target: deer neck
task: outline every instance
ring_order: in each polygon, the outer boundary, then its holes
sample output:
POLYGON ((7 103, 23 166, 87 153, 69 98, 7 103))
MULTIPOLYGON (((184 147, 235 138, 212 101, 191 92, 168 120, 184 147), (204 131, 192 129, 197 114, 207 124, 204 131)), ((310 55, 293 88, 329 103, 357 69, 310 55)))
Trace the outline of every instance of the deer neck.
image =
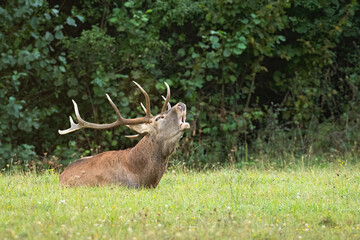
POLYGON ((178 133, 169 139, 165 141, 160 141, 148 134, 148 135, 144 136, 132 150, 133 154, 139 154, 144 158, 154 161, 158 162, 160 161, 161 162, 167 159, 174 151, 179 141, 183 134, 184 133, 178 133))
POLYGON ((161 152, 162 148, 159 144, 152 140, 150 136, 146 134, 138 143, 138 144, 129 151, 127 156, 125 165, 130 175, 134 176, 135 180, 138 183, 134 185, 143 186, 156 187, 160 180, 166 170, 168 162, 168 156, 163 156, 161 152))
POLYGON ((166 169, 168 162, 168 158, 175 149, 180 138, 183 134, 174 136, 166 141, 157 141, 156 138, 148 134, 141 139, 136 146, 133 147, 129 152, 127 165, 129 166, 129 170, 134 173, 143 173, 156 172, 161 175, 163 174, 166 169))
POLYGON ((159 165, 166 165, 168 156, 163 156, 162 151, 163 146, 162 146, 155 141, 148 135, 146 135, 130 150, 129 155, 129 165, 140 166, 145 167, 143 168, 150 167, 159 167, 159 165))

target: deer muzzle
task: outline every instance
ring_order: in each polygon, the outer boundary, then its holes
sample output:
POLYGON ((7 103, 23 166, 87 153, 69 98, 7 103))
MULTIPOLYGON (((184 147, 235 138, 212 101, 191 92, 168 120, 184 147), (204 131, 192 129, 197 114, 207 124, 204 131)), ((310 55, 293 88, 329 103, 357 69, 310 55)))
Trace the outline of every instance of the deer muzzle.
POLYGON ((186 121, 186 105, 183 103, 179 103, 177 104, 179 120, 180 130, 184 131, 190 128, 190 124, 187 122, 186 121))

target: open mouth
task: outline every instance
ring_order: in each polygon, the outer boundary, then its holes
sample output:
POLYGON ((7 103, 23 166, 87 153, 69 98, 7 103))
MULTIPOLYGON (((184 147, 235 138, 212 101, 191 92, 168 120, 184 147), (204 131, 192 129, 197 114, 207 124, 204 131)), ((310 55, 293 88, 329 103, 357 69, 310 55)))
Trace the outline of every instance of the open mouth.
POLYGON ((185 113, 184 112, 182 116, 181 117, 181 121, 180 119, 181 123, 185 123, 186 117, 185 113))
POLYGON ((180 115, 179 122, 180 130, 185 130, 190 128, 189 122, 188 124, 186 121, 186 110, 184 110, 180 105, 179 108, 182 112, 181 117, 180 115))

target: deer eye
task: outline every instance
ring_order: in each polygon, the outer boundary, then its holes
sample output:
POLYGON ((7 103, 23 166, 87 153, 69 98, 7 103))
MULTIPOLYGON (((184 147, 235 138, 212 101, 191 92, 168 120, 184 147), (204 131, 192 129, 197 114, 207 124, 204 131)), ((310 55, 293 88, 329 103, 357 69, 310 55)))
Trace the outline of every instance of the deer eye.
POLYGON ((164 119, 164 116, 159 116, 155 118, 155 121, 157 121, 161 119, 164 119))

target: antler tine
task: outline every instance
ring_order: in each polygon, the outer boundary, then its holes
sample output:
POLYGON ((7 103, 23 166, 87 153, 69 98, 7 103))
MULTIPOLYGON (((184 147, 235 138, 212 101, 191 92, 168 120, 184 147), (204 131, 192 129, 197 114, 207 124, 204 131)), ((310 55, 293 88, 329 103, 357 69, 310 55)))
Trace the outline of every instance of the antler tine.
POLYGON ((140 102, 140 104, 142 108, 145 113, 147 112, 147 110, 144 105, 140 102))
POLYGON ((62 135, 75 131, 79 129, 83 128, 83 124, 84 120, 81 117, 79 113, 78 107, 75 101, 73 99, 72 101, 74 106, 75 114, 79 123, 78 124, 74 123, 74 122, 71 116, 69 116, 69 120, 70 120, 71 127, 65 130, 58 130, 58 133, 62 135))
POLYGON ((106 129, 114 127, 120 125, 131 125, 151 122, 150 104, 150 100, 148 95, 144 89, 138 84, 134 82, 140 89, 144 95, 146 100, 146 106, 145 113, 146 111, 146 116, 133 119, 124 119, 121 115, 117 107, 116 106, 113 102, 108 94, 106 94, 108 100, 115 112, 117 116, 117 120, 115 122, 107 124, 101 124, 91 123, 86 121, 81 118, 76 101, 72 100, 74 107, 76 117, 78 121, 77 125, 70 116, 69 118, 70 120, 71 127, 65 130, 58 130, 59 134, 66 134, 83 128, 102 129, 106 129))
POLYGON ((135 139, 139 137, 141 135, 138 134, 134 134, 136 135, 125 135, 125 137, 131 139, 135 139))
MULTIPOLYGON (((168 101, 167 106, 167 110, 170 110, 171 109, 171 105, 168 101)), ((166 101, 166 98, 162 95, 161 95, 164 100, 166 101)))
POLYGON ((145 107, 146 111, 145 111, 146 113, 146 117, 150 118, 151 117, 150 104, 150 99, 147 93, 146 92, 137 82, 133 81, 133 83, 135 83, 142 92, 144 94, 146 101, 146 109, 145 107))
POLYGON ((106 94, 107 98, 109 102, 113 108, 116 114, 118 119, 123 119, 123 118, 120 113, 118 109, 115 104, 114 104, 112 100, 108 94, 106 94))
POLYGON ((165 82, 164 82, 166 86, 167 90, 167 93, 165 101, 163 106, 161 112, 162 113, 166 111, 166 108, 169 102, 170 96, 170 89, 169 85, 165 82))
POLYGON ((139 137, 142 137, 147 134, 136 134, 134 135, 125 135, 125 137, 131 139, 135 139, 139 137))
MULTIPOLYGON (((58 130, 59 134, 63 135, 83 128, 104 129, 111 128, 121 124, 125 121, 128 120, 122 118, 118 110, 112 101, 109 96, 107 96, 116 113, 118 117, 118 120, 112 123, 108 124, 98 124, 87 122, 81 118, 76 101, 72 100, 74 107, 75 114, 78 121, 77 125, 73 120, 71 116, 69 117, 70 121, 71 127, 65 130, 58 130)), ((132 120, 137 120, 135 119, 129 119, 132 120)))
POLYGON ((71 125, 72 126, 68 129, 64 130, 58 130, 58 133, 62 135, 75 131, 81 128, 78 127, 78 124, 75 124, 71 116, 69 116, 70 121, 71 125))

